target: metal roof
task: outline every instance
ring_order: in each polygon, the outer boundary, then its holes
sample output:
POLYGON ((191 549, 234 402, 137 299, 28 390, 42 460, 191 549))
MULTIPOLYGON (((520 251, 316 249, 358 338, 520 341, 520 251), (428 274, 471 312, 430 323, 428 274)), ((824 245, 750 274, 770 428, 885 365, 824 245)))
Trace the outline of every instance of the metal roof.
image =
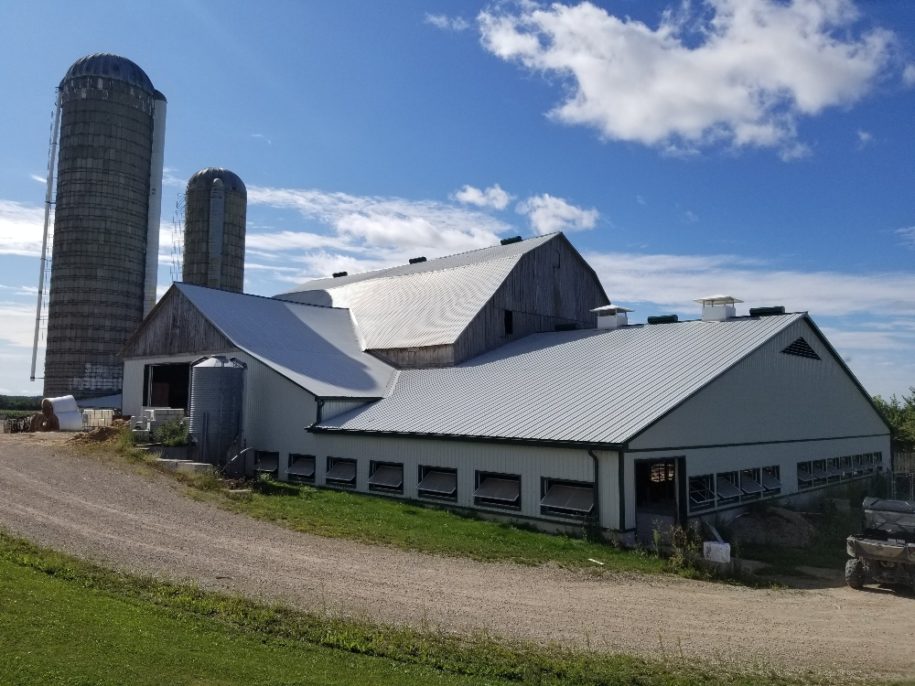
POLYGON ((109 53, 95 53, 76 60, 70 67, 61 82, 61 87, 68 79, 89 76, 98 76, 116 79, 138 87, 150 93, 156 92, 151 81, 143 69, 127 58, 109 53))
POLYGON ((175 284, 176 288, 234 345, 303 388, 320 397, 380 398, 384 396, 396 377, 396 370, 361 350, 349 311, 344 309, 318 307, 184 284, 175 284))
POLYGON ((618 445, 627 441, 789 325, 807 315, 793 314, 758 318, 736 318, 720 322, 693 321, 667 324, 630 326, 618 329, 533 334, 451 368, 402 370, 390 397, 325 421, 318 430, 437 435, 618 445))
POLYGON ((277 299, 348 308, 353 312, 364 350, 418 347, 453 344, 476 315, 485 305, 524 254, 556 238, 559 233, 507 244, 373 272, 309 282, 293 292, 277 295, 277 299))

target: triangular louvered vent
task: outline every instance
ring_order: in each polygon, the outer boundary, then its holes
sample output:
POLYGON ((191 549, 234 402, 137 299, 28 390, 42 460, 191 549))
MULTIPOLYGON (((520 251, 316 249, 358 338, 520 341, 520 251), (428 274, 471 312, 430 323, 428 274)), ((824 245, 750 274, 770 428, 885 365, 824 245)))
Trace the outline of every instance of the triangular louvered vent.
POLYGON ((820 360, 820 356, 816 353, 803 337, 799 337, 783 350, 781 352, 785 354, 798 356, 806 358, 820 360))

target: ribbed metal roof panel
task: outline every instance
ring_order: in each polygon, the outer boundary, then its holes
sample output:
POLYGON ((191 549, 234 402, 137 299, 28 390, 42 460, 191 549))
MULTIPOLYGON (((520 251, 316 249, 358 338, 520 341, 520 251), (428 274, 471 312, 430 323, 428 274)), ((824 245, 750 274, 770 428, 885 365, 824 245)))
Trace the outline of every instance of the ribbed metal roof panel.
POLYGON ((401 371, 393 393, 385 399, 325 422, 326 429, 487 437, 492 438, 621 444, 680 403, 804 314, 758 318, 738 318, 720 322, 697 321, 628 327, 620 329, 535 334, 451 368, 401 371))
POLYGON ((396 375, 396 370, 361 349, 349 310, 319 307, 177 283, 176 288, 227 338, 240 349, 317 396, 340 397, 379 398, 386 394, 396 375))

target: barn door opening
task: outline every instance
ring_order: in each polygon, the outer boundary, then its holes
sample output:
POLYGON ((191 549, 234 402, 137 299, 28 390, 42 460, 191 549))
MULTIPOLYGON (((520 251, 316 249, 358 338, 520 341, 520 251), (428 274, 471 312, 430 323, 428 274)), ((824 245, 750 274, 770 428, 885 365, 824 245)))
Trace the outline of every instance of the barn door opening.
POLYGON ((671 528, 678 524, 685 524, 685 499, 681 491, 684 485, 685 462, 684 458, 666 458, 658 460, 636 460, 635 465, 636 519, 637 537, 644 543, 654 542, 659 533, 663 541, 667 539, 671 528))
POLYGON ((173 364, 162 364, 146 365, 144 371, 144 392, 143 405, 147 407, 158 407, 181 408, 187 412, 189 395, 190 363, 175 363, 173 364))

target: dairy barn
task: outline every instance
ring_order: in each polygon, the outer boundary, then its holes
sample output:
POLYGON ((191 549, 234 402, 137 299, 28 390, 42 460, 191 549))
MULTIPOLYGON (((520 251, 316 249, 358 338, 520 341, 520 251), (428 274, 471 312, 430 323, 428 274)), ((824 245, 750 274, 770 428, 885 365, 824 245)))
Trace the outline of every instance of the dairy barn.
POLYGON ((152 402, 153 378, 170 379, 158 393, 190 398, 191 426, 203 459, 220 464, 243 451, 255 468, 288 480, 468 509, 560 530, 595 522, 608 536, 624 540, 647 536, 658 520, 679 523, 765 500, 796 495, 873 474, 889 466, 890 434, 868 395, 807 313, 786 313, 782 307, 758 307, 738 316, 737 299, 721 295, 698 300, 696 320, 680 321, 673 315, 630 324, 628 309, 610 303, 594 271, 562 234, 551 234, 434 260, 418 257, 401 266, 364 274, 335 274, 270 299, 181 283, 172 286, 124 347, 124 413, 136 414, 152 402))

